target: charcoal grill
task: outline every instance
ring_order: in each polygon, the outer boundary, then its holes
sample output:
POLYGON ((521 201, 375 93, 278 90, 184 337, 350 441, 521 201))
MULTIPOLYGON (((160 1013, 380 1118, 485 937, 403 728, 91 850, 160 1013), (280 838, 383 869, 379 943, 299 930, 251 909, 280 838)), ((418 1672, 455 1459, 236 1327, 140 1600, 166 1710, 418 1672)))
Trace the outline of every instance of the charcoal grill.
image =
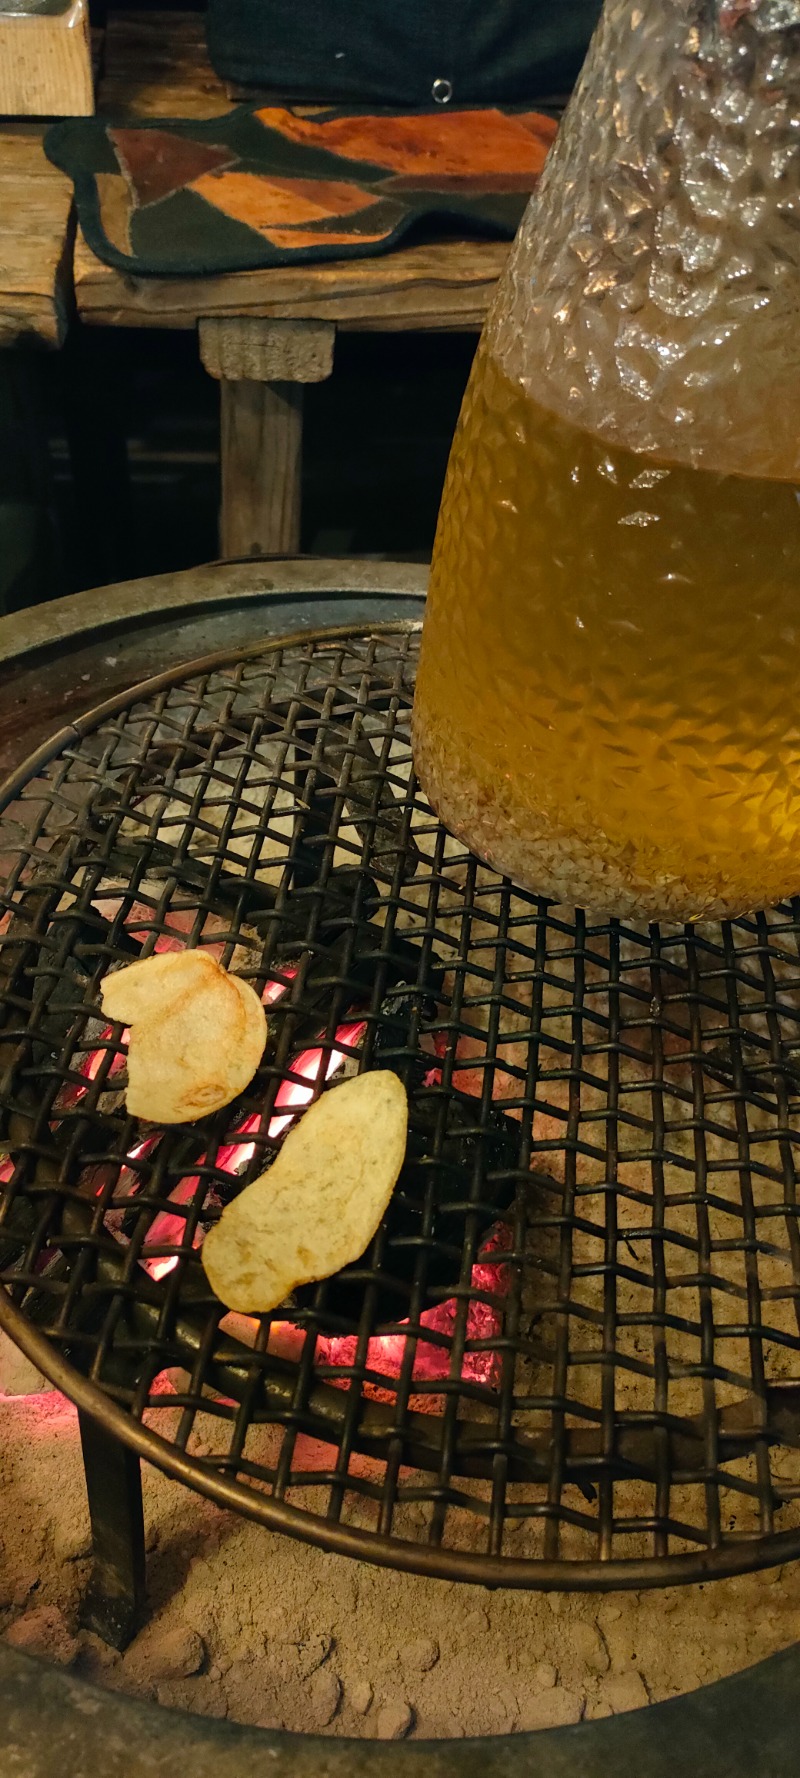
POLYGON ((6 780, 0 811, 2 926, 0 1325, 79 1407, 96 1552, 90 1622, 122 1646, 143 1611, 144 1564, 139 1458, 271 1528, 383 1565, 490 1585, 597 1589, 703 1580, 785 1561, 800 1554, 800 1243, 795 1177, 800 1109, 800 903, 717 927, 642 929, 557 907, 519 891, 471 857, 437 822, 414 779, 408 737, 421 609, 409 600, 401 617, 378 599, 364 621, 299 627, 167 668, 51 734, 6 780), (410 1092, 411 1135, 406 1166, 385 1222, 359 1265, 298 1295, 271 1318, 228 1317, 206 1283, 197 1247, 229 1196, 267 1165, 305 1103, 343 1073, 378 1065, 396 1068, 410 1092), (108 968, 176 944, 208 944, 266 997, 271 1035, 260 1073, 239 1102, 195 1127, 157 1132, 126 1117, 121 1089, 125 1039, 99 1013, 99 984, 108 968))

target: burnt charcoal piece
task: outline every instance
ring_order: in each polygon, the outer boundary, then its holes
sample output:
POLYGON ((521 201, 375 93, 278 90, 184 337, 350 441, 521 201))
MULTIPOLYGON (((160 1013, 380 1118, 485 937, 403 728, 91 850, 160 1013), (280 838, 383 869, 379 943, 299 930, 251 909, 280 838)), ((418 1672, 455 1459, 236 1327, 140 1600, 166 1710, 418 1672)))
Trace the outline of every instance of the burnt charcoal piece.
POLYGON ((245 917, 249 924, 255 925, 258 912, 274 914, 276 896, 273 888, 257 879, 253 880, 219 871, 213 873, 207 865, 193 860, 157 838, 127 839, 116 837, 111 843, 103 847, 102 858, 109 875, 133 878, 138 872, 139 882, 173 880, 180 888, 195 891, 200 902, 220 905, 220 910, 240 905, 246 910, 245 917))
POLYGON ((381 900, 377 886, 369 873, 349 867, 335 867, 324 882, 310 880, 302 870, 295 870, 296 883, 280 896, 273 886, 256 878, 247 878, 213 868, 177 852, 165 842, 150 837, 133 840, 117 839, 103 850, 103 865, 110 875, 138 877, 139 882, 173 880, 181 890, 193 892, 207 912, 225 913, 234 910, 241 923, 260 933, 268 933, 274 925, 295 947, 305 936, 314 902, 321 903, 319 926, 323 934, 353 919, 358 896, 381 900))
MULTIPOLYGON (((307 862, 293 846, 292 858, 294 866, 292 888, 277 907, 272 920, 280 922, 280 926, 307 932, 312 911, 318 906, 317 930, 324 938, 343 927, 368 920, 365 904, 369 901, 380 902, 380 896, 376 883, 368 873, 351 866, 336 866, 323 881, 316 874, 309 871, 307 862)), ((257 918, 251 922, 257 931, 259 923, 257 918)))
MULTIPOLYGON (((368 861, 385 879, 391 879, 399 862, 412 874, 419 860, 418 846, 407 828, 403 804, 395 797, 367 734, 353 734, 348 722, 321 724, 315 711, 312 732, 305 740, 302 718, 295 720, 289 704, 273 703, 268 716, 256 711, 229 720, 223 737, 213 730, 196 730, 190 738, 153 744, 144 765, 138 766, 135 790, 122 803, 118 790, 107 786, 95 796, 90 817, 101 832, 127 809, 133 809, 154 790, 165 789, 165 779, 171 772, 176 786, 182 777, 194 777, 206 762, 212 749, 216 760, 249 744, 254 728, 273 744, 285 735, 290 756, 281 762, 280 777, 284 784, 292 780, 299 805, 291 847, 295 887, 318 882, 324 847, 329 846, 337 799, 341 797, 345 815, 368 848, 368 861)), ((157 840, 146 840, 151 870, 163 861, 158 854, 171 851, 157 840)), ((124 840, 121 849, 129 852, 131 841, 124 840)))
MULTIPOLYGON (((424 1284, 425 1308, 451 1295, 461 1281, 465 1243, 469 1229, 474 1230, 476 1254, 493 1226, 513 1207, 519 1183, 519 1125, 501 1113, 492 1113, 482 1123, 478 1100, 455 1091, 447 1094, 447 1116, 443 1116, 441 1091, 424 1091, 412 1093, 407 1157, 377 1240, 383 1241, 380 1265, 372 1265, 373 1245, 360 1261, 324 1283, 324 1308, 314 1318, 334 1332, 356 1331, 369 1285, 377 1286, 371 1330, 377 1332, 408 1315, 411 1289, 416 1273, 424 1284)), ((319 1286, 313 1285, 296 1291, 298 1307, 311 1306, 319 1286)))
MULTIPOLYGON (((427 985, 422 989, 404 980, 385 996, 380 1009, 380 1022, 375 1036, 373 1059, 375 1067, 398 1068, 398 1052, 407 1052, 412 1041, 416 1041, 420 1029, 433 1024, 438 1015, 439 1003, 433 996, 433 989, 440 989, 444 974, 443 966, 434 966, 430 969, 427 985)), ((417 1050, 410 1062, 403 1056, 404 1076, 408 1090, 412 1092, 422 1088, 426 1076, 437 1063, 433 1054, 417 1050)))
POLYGON ((14 909, 14 916, 4 940, 4 957, 0 980, 2 1031, 0 1035, 0 1062, 19 1071, 47 1070, 64 1046, 75 1018, 89 1009, 88 985, 101 957, 109 960, 119 953, 135 961, 143 947, 128 934, 118 931, 111 942, 112 925, 92 906, 55 912, 65 892, 63 883, 48 885, 38 883, 14 909))
MULTIPOLYGON (((0 1270, 7 1271, 20 1263, 28 1246, 35 1234, 41 1214, 41 1205, 30 1197, 17 1194, 5 1209, 0 1228, 0 1270)), ((4 1186, 0 1192, 0 1205, 7 1194, 4 1186)))
POLYGON ((743 1089, 754 1094, 775 1095, 784 1082, 790 1089, 800 1087, 800 1066, 789 1057, 774 1058, 766 1041, 759 1045, 739 1032, 722 1044, 702 1050, 702 1065, 727 1080, 740 1080, 743 1089))
MULTIPOLYGON (((345 920, 345 929, 316 949, 304 977, 301 1004, 293 1005, 287 996, 285 1005, 281 1000, 270 1010, 271 1043, 275 1043, 282 1020, 291 1020, 293 1048, 318 1038, 328 1019, 333 995, 346 984, 347 1012, 370 1000, 379 970, 383 971, 392 987, 402 983, 401 994, 407 998, 419 992, 404 985, 418 974, 421 953, 418 946, 395 934, 388 945, 384 930, 367 922, 360 926, 355 944, 345 920)), ((374 1066, 390 1066, 400 1073, 409 1089, 421 1084, 421 1077, 431 1064, 431 1058, 385 1056, 385 1050, 402 1048, 408 1044, 408 1023, 395 1012, 384 1016, 384 1000, 376 1036, 374 1066)), ((303 953, 286 946, 275 961, 280 968, 295 964, 303 953)), ((336 915, 321 924, 321 933, 336 932, 336 915)), ((442 971, 432 970, 430 985, 435 990, 441 980, 442 971)), ((430 997, 426 1001, 435 1016, 436 1002, 430 997)))
MULTIPOLYGON (((308 809, 302 820, 303 849, 313 881, 318 876, 321 847, 329 843, 336 800, 341 795, 346 816, 368 848, 368 863, 385 879, 391 879, 399 862, 412 875, 419 861, 418 846, 406 825, 403 805, 394 795, 369 737, 364 733, 353 734, 348 722, 319 724, 317 717, 306 745, 307 757, 303 759, 304 746, 302 718, 291 728, 291 742, 296 756, 294 764, 285 763, 282 776, 294 775, 297 792, 308 809)), ((274 737, 290 720, 290 708, 287 704, 281 723, 281 706, 272 703, 272 722, 264 729, 274 737)))

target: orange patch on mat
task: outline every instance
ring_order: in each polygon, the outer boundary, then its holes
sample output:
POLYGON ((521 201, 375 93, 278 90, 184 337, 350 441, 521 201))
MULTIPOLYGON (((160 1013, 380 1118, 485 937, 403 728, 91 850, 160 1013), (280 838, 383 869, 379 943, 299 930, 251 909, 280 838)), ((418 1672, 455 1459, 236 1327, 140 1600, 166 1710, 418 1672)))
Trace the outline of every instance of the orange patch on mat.
POLYGON ((257 173, 233 172, 203 175, 188 187, 228 216, 272 238, 274 228, 312 223, 356 214, 374 207, 378 200, 352 183, 318 180, 267 178, 257 173))
POLYGON ((266 107, 254 113, 261 123, 291 140, 402 173, 427 177, 478 174, 538 177, 557 130, 556 121, 536 112, 512 116, 496 111, 450 113, 446 116, 348 117, 319 122, 278 107, 266 107))

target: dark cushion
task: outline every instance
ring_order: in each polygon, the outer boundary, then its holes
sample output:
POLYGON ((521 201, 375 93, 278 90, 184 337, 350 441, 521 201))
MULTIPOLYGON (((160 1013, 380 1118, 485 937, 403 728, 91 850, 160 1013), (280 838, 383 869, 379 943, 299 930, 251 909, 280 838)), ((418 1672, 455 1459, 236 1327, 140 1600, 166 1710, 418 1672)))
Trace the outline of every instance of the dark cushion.
POLYGON ((218 73, 231 80, 259 85, 286 98, 430 108, 440 99, 455 104, 522 103, 571 90, 601 10, 601 0, 208 0, 207 27, 211 58, 218 73))

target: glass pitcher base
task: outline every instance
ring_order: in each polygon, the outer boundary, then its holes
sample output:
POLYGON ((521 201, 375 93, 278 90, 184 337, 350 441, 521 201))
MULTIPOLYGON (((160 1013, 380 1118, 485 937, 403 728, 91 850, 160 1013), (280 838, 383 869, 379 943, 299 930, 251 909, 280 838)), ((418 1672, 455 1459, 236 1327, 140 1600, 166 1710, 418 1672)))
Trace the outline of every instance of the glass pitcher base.
POLYGON ((415 768, 426 798, 447 829, 485 863, 523 889, 568 907, 581 907, 597 917, 678 923, 735 918, 766 906, 772 906, 800 892, 800 867, 796 882, 776 881, 766 890, 763 862, 753 869, 751 881, 727 878, 709 862, 707 873, 685 876, 639 867, 628 844, 615 844, 606 833, 584 834, 554 821, 545 811, 516 803, 510 786, 503 790, 482 778, 474 760, 454 759, 431 733, 423 717, 415 715, 413 737, 415 768))

